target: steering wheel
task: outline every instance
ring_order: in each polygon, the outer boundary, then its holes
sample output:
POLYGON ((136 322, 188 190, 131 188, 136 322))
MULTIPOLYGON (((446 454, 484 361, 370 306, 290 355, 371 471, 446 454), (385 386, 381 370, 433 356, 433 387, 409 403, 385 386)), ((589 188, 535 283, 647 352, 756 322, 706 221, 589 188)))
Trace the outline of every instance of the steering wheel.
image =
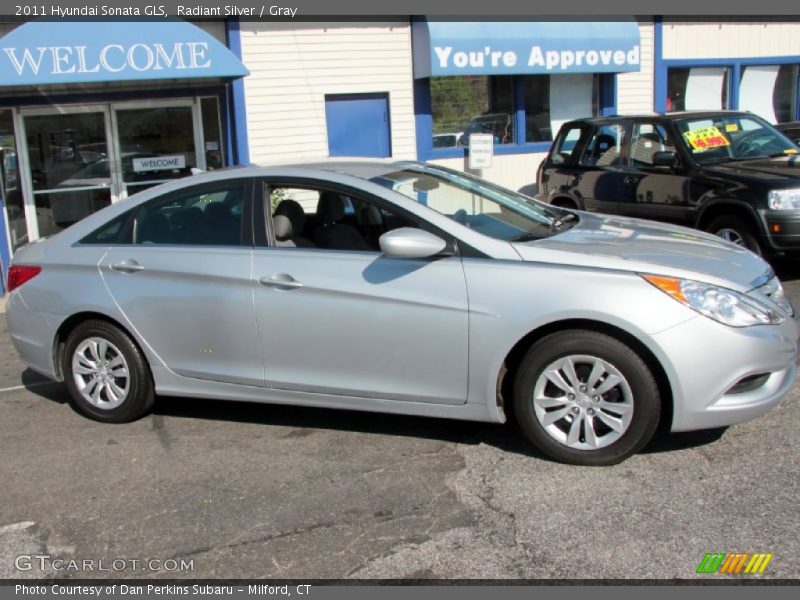
POLYGON ((733 143, 733 149, 736 155, 740 157, 759 156, 769 154, 762 149, 771 143, 773 139, 769 132, 765 132, 756 130, 745 134, 733 143))

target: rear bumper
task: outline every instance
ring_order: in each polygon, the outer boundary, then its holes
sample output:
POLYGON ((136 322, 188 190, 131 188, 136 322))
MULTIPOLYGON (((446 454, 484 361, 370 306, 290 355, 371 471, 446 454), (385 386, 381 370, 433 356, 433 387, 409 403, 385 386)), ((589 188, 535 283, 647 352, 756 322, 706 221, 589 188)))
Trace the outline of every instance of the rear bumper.
POLYGON ((52 379, 56 379, 53 342, 61 317, 42 312, 32 311, 27 308, 21 295, 15 292, 8 297, 6 312, 8 328, 12 343, 24 364, 33 370, 52 379))

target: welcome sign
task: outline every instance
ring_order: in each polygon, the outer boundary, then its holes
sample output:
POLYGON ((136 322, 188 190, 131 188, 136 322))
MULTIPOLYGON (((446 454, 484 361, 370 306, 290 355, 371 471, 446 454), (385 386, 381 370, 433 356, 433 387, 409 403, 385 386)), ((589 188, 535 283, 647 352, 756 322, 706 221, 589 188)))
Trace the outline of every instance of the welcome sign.
POLYGON ((622 72, 639 70, 641 59, 639 26, 634 21, 612 22, 608 21, 588 22, 439 22, 420 20, 412 24, 414 51, 414 74, 416 78, 455 75, 495 75, 622 72))
POLYGON ((221 43, 198 27, 180 20, 166 20, 143 23, 98 21, 84 22, 31 21, 13 30, 0 40, 0 85, 34 85, 187 78, 233 78, 246 76, 249 72, 233 53, 221 43))

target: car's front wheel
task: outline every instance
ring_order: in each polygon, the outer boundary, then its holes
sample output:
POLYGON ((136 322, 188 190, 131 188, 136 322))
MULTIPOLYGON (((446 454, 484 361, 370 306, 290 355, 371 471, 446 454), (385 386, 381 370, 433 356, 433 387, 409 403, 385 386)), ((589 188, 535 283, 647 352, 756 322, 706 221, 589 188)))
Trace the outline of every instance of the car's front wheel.
POLYGON ((145 360, 140 351, 127 334, 113 324, 99 320, 89 320, 80 324, 71 332, 66 341, 62 367, 65 381, 75 407, 84 414, 94 419, 105 422, 127 422, 140 417, 150 409, 154 401, 154 390, 151 374, 145 360))
POLYGON ((526 354, 517 372, 514 391, 514 407, 518 423, 528 439, 540 450, 551 457, 566 463, 591 466, 601 466, 617 464, 641 449, 654 436, 660 417, 660 391, 651 370, 634 350, 615 338, 599 332, 584 330, 568 330, 551 334, 537 341, 526 354))

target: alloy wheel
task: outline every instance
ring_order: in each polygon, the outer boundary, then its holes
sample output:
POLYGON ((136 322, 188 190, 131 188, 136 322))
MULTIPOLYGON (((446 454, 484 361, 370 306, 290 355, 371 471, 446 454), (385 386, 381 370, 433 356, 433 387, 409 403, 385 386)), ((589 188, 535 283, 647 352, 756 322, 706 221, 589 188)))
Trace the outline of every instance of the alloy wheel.
POLYGON ((75 386, 84 400, 95 407, 109 411, 119 406, 127 399, 130 388, 130 376, 128 364, 121 350, 108 340, 100 337, 91 337, 84 340, 76 347, 71 360, 71 367, 75 386))
POLYGON ((608 446, 616 441, 626 432, 632 421, 634 409, 634 400, 630 385, 619 369, 607 361, 591 355, 568 355, 549 364, 541 373, 535 383, 533 391, 533 407, 537 420, 548 435, 563 445, 575 450, 594 450, 608 446))

